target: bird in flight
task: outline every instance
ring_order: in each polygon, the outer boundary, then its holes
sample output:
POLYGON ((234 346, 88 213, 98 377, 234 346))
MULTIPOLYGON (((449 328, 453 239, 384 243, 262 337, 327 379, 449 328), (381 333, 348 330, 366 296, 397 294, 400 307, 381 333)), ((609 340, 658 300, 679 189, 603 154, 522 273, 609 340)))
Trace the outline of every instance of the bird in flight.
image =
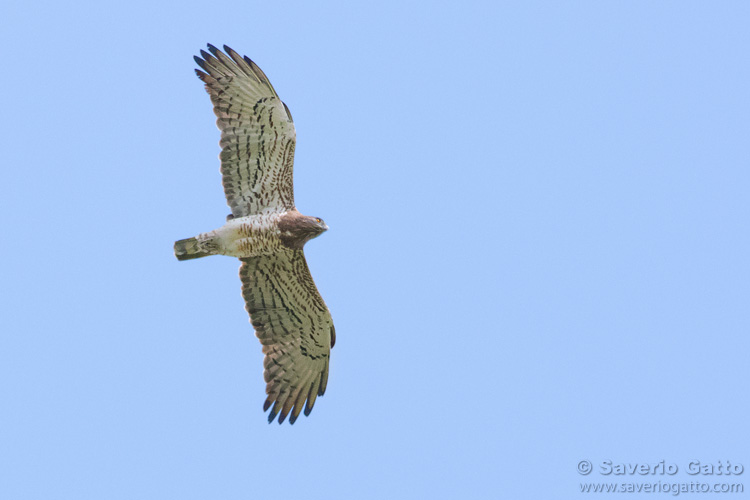
POLYGON ((262 345, 267 398, 264 404, 264 412, 270 408, 269 423, 278 416, 280 425, 289 414, 289 422, 293 424, 303 410, 309 416, 317 397, 325 393, 328 378, 330 350, 335 342, 335 330, 330 313, 315 285, 307 265, 303 250, 305 243, 329 229, 322 219, 303 215, 295 208, 293 192, 293 165, 296 137, 295 129, 289 109, 279 98, 267 77, 251 59, 243 57, 225 45, 224 52, 209 44, 209 53, 202 50, 195 60, 200 68, 195 70, 209 94, 221 133, 221 171, 224 190, 231 213, 221 228, 175 242, 174 253, 179 261, 214 255, 225 255, 239 258, 242 293, 251 322, 262 345))

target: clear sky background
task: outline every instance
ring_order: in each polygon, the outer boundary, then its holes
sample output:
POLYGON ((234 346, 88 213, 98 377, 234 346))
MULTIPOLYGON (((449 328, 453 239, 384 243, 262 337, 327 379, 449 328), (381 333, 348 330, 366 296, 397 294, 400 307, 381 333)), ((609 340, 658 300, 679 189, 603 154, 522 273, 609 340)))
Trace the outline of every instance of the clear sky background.
POLYGON ((645 479, 695 481, 683 472, 689 461, 743 463, 745 490, 750 492, 749 369, 750 233, 750 3, 742 1, 418 2, 5 2, 0 7, 3 76, 0 91, 1 194, 0 499, 247 499, 580 498, 578 482, 608 478, 576 473, 577 462, 677 463, 680 474, 645 479), (261 349, 244 312, 235 258, 217 257, 179 263, 172 254, 173 241, 221 226, 228 212, 220 184, 216 122, 191 58, 208 43, 229 45, 259 63, 293 113, 298 137, 295 170, 296 202, 302 213, 323 217, 332 229, 306 246, 309 265, 337 325, 327 394, 293 426, 266 423, 261 349))

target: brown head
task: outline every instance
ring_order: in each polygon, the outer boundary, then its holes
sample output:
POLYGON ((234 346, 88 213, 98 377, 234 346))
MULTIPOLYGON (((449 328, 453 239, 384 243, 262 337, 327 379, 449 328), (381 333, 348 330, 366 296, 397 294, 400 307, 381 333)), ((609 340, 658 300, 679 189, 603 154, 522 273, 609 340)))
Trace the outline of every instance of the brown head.
POLYGON ((280 237, 283 244, 288 247, 297 249, 301 249, 307 241, 316 237, 326 231, 328 227, 322 219, 315 217, 305 216, 294 210, 288 212, 280 218, 278 226, 280 231, 280 237))

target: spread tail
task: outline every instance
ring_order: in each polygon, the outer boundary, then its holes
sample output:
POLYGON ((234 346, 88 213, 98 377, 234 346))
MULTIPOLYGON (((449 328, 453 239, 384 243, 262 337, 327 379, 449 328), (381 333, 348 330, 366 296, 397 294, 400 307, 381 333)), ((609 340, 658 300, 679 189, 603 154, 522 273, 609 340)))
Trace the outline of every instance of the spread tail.
POLYGON ((196 238, 189 238, 187 239, 183 239, 175 242, 174 247, 174 252, 177 259, 181 261, 199 258, 215 254, 204 247, 203 242, 201 242, 196 238))

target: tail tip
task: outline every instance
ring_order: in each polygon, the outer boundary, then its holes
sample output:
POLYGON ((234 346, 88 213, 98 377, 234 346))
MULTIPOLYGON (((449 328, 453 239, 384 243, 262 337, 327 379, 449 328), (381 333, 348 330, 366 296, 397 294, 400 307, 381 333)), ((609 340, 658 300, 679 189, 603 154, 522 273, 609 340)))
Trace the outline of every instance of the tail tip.
POLYGON ((195 259, 211 255, 211 253, 203 251, 199 249, 197 238, 189 238, 187 239, 179 240, 174 243, 174 256, 180 261, 195 259))

